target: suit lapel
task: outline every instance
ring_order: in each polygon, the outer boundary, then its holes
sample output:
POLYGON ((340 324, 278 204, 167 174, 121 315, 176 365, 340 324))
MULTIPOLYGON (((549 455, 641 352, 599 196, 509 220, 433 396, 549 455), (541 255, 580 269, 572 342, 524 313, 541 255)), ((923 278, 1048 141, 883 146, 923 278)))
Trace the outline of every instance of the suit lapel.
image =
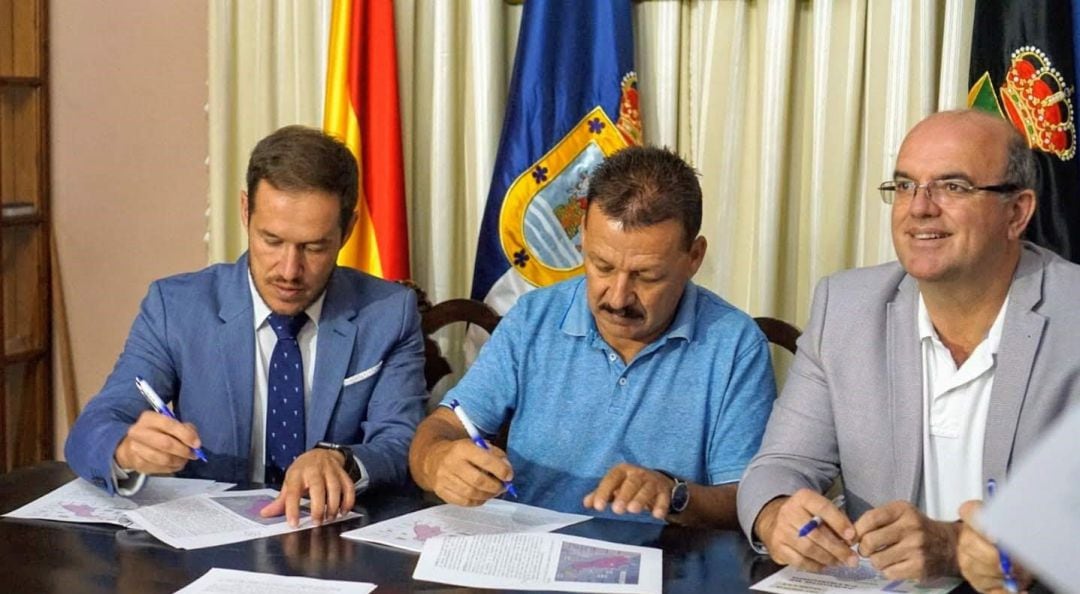
POLYGON ((983 478, 1001 479, 1005 477, 1010 459, 1020 413, 1025 397, 1036 352, 1044 330, 1046 318, 1033 310, 1041 302, 1044 270, 1043 261, 1038 253, 1024 248, 1013 281, 997 358, 983 450, 983 478))
POLYGON ((894 489, 895 498, 915 502, 918 497, 922 475, 922 401, 922 364, 916 317, 917 305, 917 284, 911 277, 905 276, 899 285, 896 297, 887 307, 887 341, 890 411, 892 418, 894 458, 896 466, 894 489))
POLYGON ((311 396, 306 422, 307 449, 311 449, 316 443, 324 438, 332 415, 342 390, 342 382, 346 375, 357 337, 358 330, 354 321, 357 311, 354 304, 360 302, 361 297, 349 291, 347 285, 340 280, 340 275, 336 269, 328 283, 318 331, 315 368, 311 396))
MULTIPOLYGON (((248 263, 246 253, 236 263, 219 290, 219 317, 222 323, 217 332, 216 341, 220 362, 235 362, 221 367, 227 389, 225 394, 227 409, 232 416, 233 450, 239 460, 247 460, 251 441, 251 429, 254 386, 254 323, 248 272, 248 263)), ((237 476, 247 476, 249 469, 237 469, 237 476)))

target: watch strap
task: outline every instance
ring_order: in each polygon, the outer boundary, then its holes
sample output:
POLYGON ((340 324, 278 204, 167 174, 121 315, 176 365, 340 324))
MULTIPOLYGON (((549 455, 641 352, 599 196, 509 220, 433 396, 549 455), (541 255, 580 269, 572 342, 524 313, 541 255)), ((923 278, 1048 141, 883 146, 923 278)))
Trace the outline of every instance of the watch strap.
POLYGON ((334 450, 342 453, 344 457, 343 468, 354 483, 358 482, 363 478, 363 474, 351 450, 348 446, 322 441, 321 441, 316 444, 315 448, 334 450))
POLYGON ((689 506, 689 490, 687 481, 676 476, 662 469, 655 468, 654 470, 659 473, 670 479, 675 483, 670 494, 668 514, 673 515, 683 512, 689 506))

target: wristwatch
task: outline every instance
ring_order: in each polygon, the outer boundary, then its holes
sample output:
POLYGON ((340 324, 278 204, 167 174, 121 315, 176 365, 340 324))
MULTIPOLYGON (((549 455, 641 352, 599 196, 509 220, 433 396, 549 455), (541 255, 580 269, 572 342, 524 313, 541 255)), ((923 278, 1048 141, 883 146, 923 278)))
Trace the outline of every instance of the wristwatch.
POLYGON ((344 456, 344 469, 354 484, 362 479, 362 473, 350 448, 347 446, 324 441, 320 441, 315 446, 315 448, 331 450, 341 452, 344 456))
POLYGON ((673 515, 681 513, 689 506, 690 496, 688 485, 686 481, 660 469, 653 469, 657 472, 674 481, 674 486, 671 491, 668 515, 673 515))

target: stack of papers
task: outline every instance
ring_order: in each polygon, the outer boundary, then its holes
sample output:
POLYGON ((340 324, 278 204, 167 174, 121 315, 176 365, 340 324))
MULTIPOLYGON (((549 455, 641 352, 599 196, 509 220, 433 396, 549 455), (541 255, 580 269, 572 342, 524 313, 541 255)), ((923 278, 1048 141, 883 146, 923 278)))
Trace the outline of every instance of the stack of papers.
MULTIPOLYGON (((306 508, 302 506, 299 526, 295 529, 289 526, 284 515, 267 518, 260 517, 260 511, 277 497, 278 491, 271 489, 254 490, 211 494, 202 494, 169 501, 153 506, 143 507, 127 512, 128 516, 148 532, 168 545, 181 549, 196 549, 227 544, 309 529, 315 526, 306 508)), ((359 517, 354 511, 324 523, 328 524, 359 517)))
POLYGON ((468 587, 634 594, 659 594, 662 590, 662 553, 660 549, 619 544, 561 534, 533 533, 529 534, 499 534, 429 539, 424 546, 412 578, 468 587))
POLYGON ((193 495, 222 492, 236 485, 208 480, 165 477, 153 477, 148 479, 141 490, 135 495, 129 498, 113 496, 85 480, 78 478, 23 506, 4 515, 4 517, 83 523, 103 523, 131 527, 133 522, 124 514, 129 511, 145 506, 149 506, 193 495))
POLYGON ((377 588, 375 584, 363 582, 353 582, 277 575, 220 568, 213 568, 201 577, 175 594, 234 594, 241 592, 268 594, 368 594, 377 588))
POLYGON ((921 594, 945 594, 960 584, 962 580, 955 578, 941 578, 921 583, 910 580, 890 580, 876 570, 867 559, 863 558, 857 567, 851 568, 844 566, 828 567, 819 573, 798 570, 789 566, 752 586, 751 589, 778 594, 787 594, 798 592, 816 594, 868 594, 917 592, 921 594))
POLYGON ((540 532, 549 532, 590 519, 590 516, 557 512, 514 502, 492 499, 478 507, 464 507, 447 504, 425 509, 346 532, 341 535, 346 538, 386 545, 419 553, 427 540, 441 536, 467 536, 471 535, 540 532))

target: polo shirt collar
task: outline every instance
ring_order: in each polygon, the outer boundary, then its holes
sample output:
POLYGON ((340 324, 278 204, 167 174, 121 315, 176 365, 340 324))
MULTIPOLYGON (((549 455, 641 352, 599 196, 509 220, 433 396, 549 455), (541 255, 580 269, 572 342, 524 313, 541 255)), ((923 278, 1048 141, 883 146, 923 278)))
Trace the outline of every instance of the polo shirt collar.
MULTIPOLYGON (((1004 326, 1005 313, 1010 302, 1011 294, 1011 289, 1002 304, 996 317, 984 340, 979 346, 986 345, 985 351, 990 355, 996 355, 998 351, 1004 326)), ((922 295, 919 292, 917 305, 918 327, 920 340, 932 339, 940 340, 931 320, 922 295)))

